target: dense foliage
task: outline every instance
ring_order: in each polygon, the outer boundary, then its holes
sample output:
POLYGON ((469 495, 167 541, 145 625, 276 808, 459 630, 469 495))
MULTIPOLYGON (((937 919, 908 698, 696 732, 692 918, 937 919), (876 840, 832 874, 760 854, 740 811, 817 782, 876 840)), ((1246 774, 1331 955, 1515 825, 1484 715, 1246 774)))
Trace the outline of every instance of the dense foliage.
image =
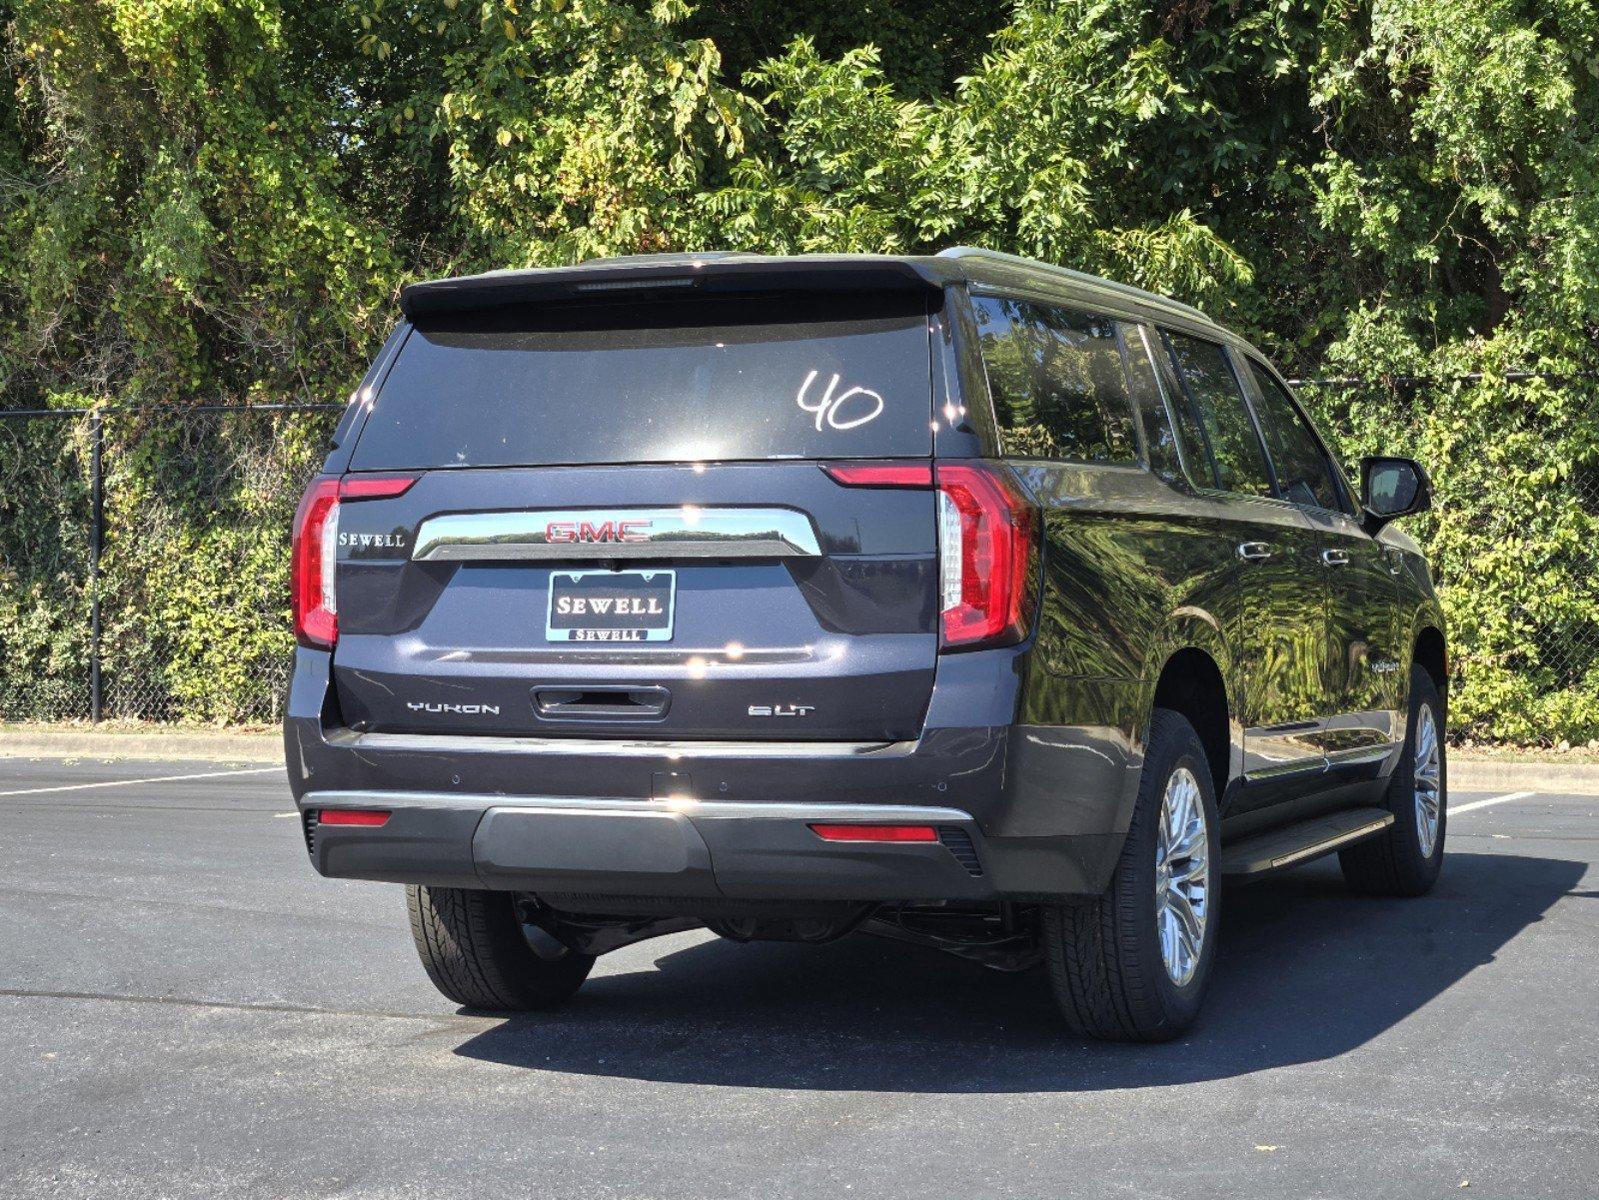
MULTIPOLYGON (((1028 0, 985 8, 952 0, 706 4, 669 0, 0 0, 13 91, 0 97, 0 370, 7 403, 338 398, 386 329, 398 286, 421 275, 663 249, 926 250, 961 241, 1020 251, 1174 293, 1255 335, 1291 374, 1375 379, 1375 384, 1306 390, 1352 454, 1377 446, 1420 452, 1434 469, 1442 511, 1423 525, 1446 585, 1460 672, 1456 716, 1466 729, 1524 739, 1599 736, 1599 657, 1574 650, 1599 639, 1593 544, 1599 496, 1599 411, 1591 378, 1599 301, 1599 9, 1588 0, 1028 0)), ((39 616, 38 579, 0 578, 0 642, 77 619, 39 616)), ((208 577, 178 574, 157 606, 174 620, 224 603, 208 577)))

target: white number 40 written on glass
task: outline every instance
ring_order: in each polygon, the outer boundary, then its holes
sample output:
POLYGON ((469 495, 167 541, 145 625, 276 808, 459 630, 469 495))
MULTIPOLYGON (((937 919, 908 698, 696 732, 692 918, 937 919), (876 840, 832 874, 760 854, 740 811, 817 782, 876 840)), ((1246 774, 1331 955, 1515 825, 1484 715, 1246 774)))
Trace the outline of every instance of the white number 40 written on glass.
POLYGON ((846 431, 866 424, 875 419, 884 411, 884 401, 881 395, 873 390, 857 386, 835 395, 841 378, 837 373, 832 374, 825 388, 815 400, 808 400, 808 395, 819 373, 813 369, 808 373, 797 394, 796 401, 800 408, 814 415, 816 430, 822 431, 824 423, 834 430, 846 431))

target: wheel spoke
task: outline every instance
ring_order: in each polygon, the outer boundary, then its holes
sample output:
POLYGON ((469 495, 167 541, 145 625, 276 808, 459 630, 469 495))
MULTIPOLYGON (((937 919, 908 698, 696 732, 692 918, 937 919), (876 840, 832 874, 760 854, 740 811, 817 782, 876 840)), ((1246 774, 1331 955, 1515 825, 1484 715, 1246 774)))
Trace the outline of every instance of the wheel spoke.
POLYGON ((1170 895, 1169 907, 1176 919, 1181 933, 1186 941, 1196 947, 1203 933, 1202 923, 1191 902, 1188 895, 1174 889, 1170 895))
POLYGON ((1204 824, 1196 817, 1183 828, 1172 850, 1171 857, 1176 858, 1190 857, 1198 846, 1202 845, 1205 839, 1204 824))

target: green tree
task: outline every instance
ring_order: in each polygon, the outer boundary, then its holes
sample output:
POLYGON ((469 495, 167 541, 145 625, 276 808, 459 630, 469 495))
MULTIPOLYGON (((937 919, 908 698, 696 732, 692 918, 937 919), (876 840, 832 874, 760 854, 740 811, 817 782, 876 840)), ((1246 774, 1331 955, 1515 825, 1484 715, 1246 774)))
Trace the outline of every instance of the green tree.
MULTIPOLYGON (((1585 0, 1026 0, 999 7, 875 0, 847 9, 811 2, 692 7, 683 0, 76 0, 0 1, 0 30, 15 86, 0 102, 0 383, 7 403, 339 398, 385 333, 399 286, 427 275, 677 248, 926 252, 960 240, 1029 254, 1152 287, 1204 305, 1266 345, 1290 374, 1377 381, 1305 391, 1348 452, 1412 448, 1434 467, 1441 510, 1421 525, 1444 582, 1458 652, 1457 723, 1476 732, 1545 739, 1599 735, 1599 678, 1572 648, 1598 626, 1591 494, 1599 489, 1599 412, 1592 389, 1599 308, 1599 9, 1585 0)), ((188 629, 211 607, 251 608, 222 582, 177 577, 148 602, 188 629)), ((8 547, 6 595, 36 645, 62 645, 70 618, 40 620, 37 581, 8 547)), ((172 528, 211 529, 172 496, 172 528)), ((273 606, 256 605, 248 629, 270 625, 273 606)))

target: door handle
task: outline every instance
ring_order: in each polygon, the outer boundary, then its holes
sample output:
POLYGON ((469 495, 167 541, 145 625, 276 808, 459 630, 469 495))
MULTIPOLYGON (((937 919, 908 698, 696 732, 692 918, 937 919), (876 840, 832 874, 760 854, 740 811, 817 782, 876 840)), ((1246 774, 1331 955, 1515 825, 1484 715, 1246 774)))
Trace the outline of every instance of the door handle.
POLYGON ((1263 542, 1243 542, 1237 548, 1237 553, 1239 557, 1247 561, 1261 561, 1271 558, 1274 552, 1270 544, 1263 542))
POLYGON ((1349 561, 1349 556, 1347 552, 1339 549, 1324 549, 1321 555, 1323 563, 1328 566, 1340 566, 1347 565, 1349 561))

